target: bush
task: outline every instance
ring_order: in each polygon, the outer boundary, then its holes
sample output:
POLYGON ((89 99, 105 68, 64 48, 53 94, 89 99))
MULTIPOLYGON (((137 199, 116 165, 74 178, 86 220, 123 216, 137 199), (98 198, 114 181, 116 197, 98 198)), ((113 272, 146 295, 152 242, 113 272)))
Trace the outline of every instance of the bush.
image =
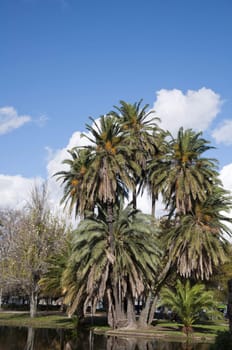
POLYGON ((218 334, 215 340, 215 344, 210 347, 210 350, 227 350, 232 349, 232 335, 229 331, 225 331, 223 332, 218 332, 218 334))

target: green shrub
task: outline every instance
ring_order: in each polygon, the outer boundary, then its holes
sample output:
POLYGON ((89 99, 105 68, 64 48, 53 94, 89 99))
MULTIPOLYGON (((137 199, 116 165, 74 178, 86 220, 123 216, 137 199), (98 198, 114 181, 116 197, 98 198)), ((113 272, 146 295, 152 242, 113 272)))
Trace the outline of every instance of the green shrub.
POLYGON ((225 331, 223 332, 218 332, 218 334, 215 340, 215 342, 210 348, 210 350, 227 350, 232 349, 232 335, 229 331, 225 331))

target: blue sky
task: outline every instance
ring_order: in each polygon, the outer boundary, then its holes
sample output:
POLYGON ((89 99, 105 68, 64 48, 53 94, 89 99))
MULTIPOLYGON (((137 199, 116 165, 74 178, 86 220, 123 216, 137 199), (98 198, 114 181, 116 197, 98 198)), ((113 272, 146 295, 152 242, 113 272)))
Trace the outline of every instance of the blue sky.
POLYGON ((228 0, 91 0, 0 0, 0 41, 1 45, 0 66, 0 188, 1 198, 11 198, 5 203, 13 203, 14 195, 9 191, 23 191, 28 182, 36 177, 45 179, 51 175, 52 169, 59 169, 59 163, 52 167, 55 161, 61 160, 61 153, 70 143, 70 139, 75 131, 83 131, 89 116, 96 118, 112 109, 121 99, 133 103, 141 98, 153 108, 154 107, 166 126, 175 129, 173 122, 198 129, 204 129, 204 136, 218 148, 211 154, 220 160, 220 170, 227 165, 227 173, 232 167, 232 141, 229 136, 232 132, 232 2, 228 0), (6 194, 6 179, 9 188, 6 194))

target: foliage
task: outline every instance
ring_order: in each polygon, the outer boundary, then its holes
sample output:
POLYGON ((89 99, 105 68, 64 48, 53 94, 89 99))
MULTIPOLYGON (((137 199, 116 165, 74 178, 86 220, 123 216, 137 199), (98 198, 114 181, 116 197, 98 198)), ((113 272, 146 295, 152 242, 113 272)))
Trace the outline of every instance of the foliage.
POLYGON ((160 121, 158 117, 154 117, 155 113, 153 110, 147 111, 149 105, 141 106, 142 100, 133 104, 120 100, 120 106, 114 106, 115 110, 110 112, 109 115, 113 116, 117 121, 122 130, 123 141, 127 148, 131 150, 130 158, 127 160, 129 165, 133 182, 133 206, 136 210, 137 205, 136 201, 136 197, 139 192, 140 189, 146 175, 147 165, 148 161, 152 158, 160 151, 156 139, 161 130, 156 123, 160 121), (137 194, 137 187, 139 189, 137 194), (134 166, 135 163, 137 167, 134 166))
POLYGON ((123 208, 115 208, 114 214, 113 231, 115 246, 114 254, 112 254, 109 243, 109 236, 108 227, 106 219, 107 215, 101 207, 98 217, 92 215, 81 221, 76 231, 74 232, 72 253, 66 270, 63 275, 63 285, 67 291, 65 301, 72 304, 70 312, 72 314, 81 302, 85 309, 91 301, 94 306, 97 301, 105 297, 115 282, 120 289, 118 296, 122 301, 130 291, 134 298, 147 291, 151 286, 155 273, 160 253, 156 243, 157 228, 152 225, 151 217, 129 207, 123 208))
POLYGON ((202 284, 196 284, 192 287, 189 280, 185 283, 183 283, 179 280, 177 280, 175 291, 168 288, 164 288, 161 293, 162 304, 167 306, 171 308, 171 310, 179 316, 183 323, 185 332, 188 333, 192 330, 192 326, 195 321, 199 318, 200 313, 204 310, 205 314, 209 314, 216 310, 217 303, 212 292, 205 290, 205 286, 202 284))
POLYGON ((212 148, 206 140, 201 137, 202 133, 197 133, 190 129, 185 130, 181 127, 176 138, 172 137, 169 143, 169 150, 163 157, 156 159, 150 164, 150 178, 154 188, 156 188, 158 192, 162 194, 166 206, 172 214, 176 211, 179 214, 185 214, 191 212, 193 204, 196 202, 204 202, 212 190, 212 185, 218 182, 217 164, 216 160, 202 157, 203 153, 212 148))
POLYGON ((225 331, 223 332, 219 332, 215 340, 215 342, 210 348, 210 350, 227 350, 232 348, 232 335, 229 331, 225 331))
POLYGON ((121 194, 124 198, 127 194, 128 190, 131 186, 131 180, 128 172, 127 161, 130 156, 130 150, 123 142, 121 130, 118 124, 114 118, 101 116, 99 126, 93 119, 93 126, 86 125, 87 129, 90 133, 90 137, 83 133, 83 137, 87 138, 91 142, 88 146, 81 148, 75 148, 69 152, 72 158, 63 161, 71 167, 68 171, 62 171, 55 174, 58 178, 58 180, 63 179, 64 189, 64 195, 62 201, 69 205, 71 210, 75 205, 75 210, 76 214, 83 214, 87 210, 93 210, 97 203, 115 203, 121 194))
POLYGON ((179 274, 187 278, 194 277, 197 279, 209 279, 213 272, 214 268, 224 263, 228 260, 229 246, 224 234, 231 235, 229 226, 227 224, 232 222, 232 220, 226 213, 231 207, 231 198, 225 190, 220 187, 214 186, 207 198, 203 203, 198 202, 194 203, 191 213, 180 216, 179 221, 171 223, 167 222, 170 226, 167 230, 167 238, 169 242, 169 257, 176 266, 179 274))
POLYGON ((1 255, 0 265, 2 272, 2 277, 3 289, 5 292, 10 291, 14 291, 30 298, 31 315, 34 317, 36 310, 37 299, 39 294, 39 280, 47 268, 47 258, 56 252, 63 243, 62 243, 66 230, 65 224, 53 215, 47 205, 47 194, 46 187, 36 187, 32 190, 30 201, 24 209, 20 211, 11 211, 2 213, 2 231, 1 250, 4 254, 1 255))

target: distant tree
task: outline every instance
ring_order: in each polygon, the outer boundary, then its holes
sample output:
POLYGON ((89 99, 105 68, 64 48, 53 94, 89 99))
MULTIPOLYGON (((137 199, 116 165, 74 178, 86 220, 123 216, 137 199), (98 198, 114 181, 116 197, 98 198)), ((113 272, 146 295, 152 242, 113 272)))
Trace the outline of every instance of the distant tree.
POLYGON ((47 258, 56 252, 63 243, 66 230, 65 224, 53 215, 48 207, 47 192, 45 185, 41 188, 35 186, 31 193, 30 201, 25 209, 19 212, 12 211, 10 215, 13 220, 11 222, 7 221, 3 225, 5 231, 6 243, 4 248, 7 252, 1 260, 1 269, 4 269, 4 284, 5 288, 9 286, 22 292, 22 295, 27 295, 30 300, 30 313, 31 317, 35 317, 37 308, 38 297, 40 291, 38 282, 47 268, 47 258))

